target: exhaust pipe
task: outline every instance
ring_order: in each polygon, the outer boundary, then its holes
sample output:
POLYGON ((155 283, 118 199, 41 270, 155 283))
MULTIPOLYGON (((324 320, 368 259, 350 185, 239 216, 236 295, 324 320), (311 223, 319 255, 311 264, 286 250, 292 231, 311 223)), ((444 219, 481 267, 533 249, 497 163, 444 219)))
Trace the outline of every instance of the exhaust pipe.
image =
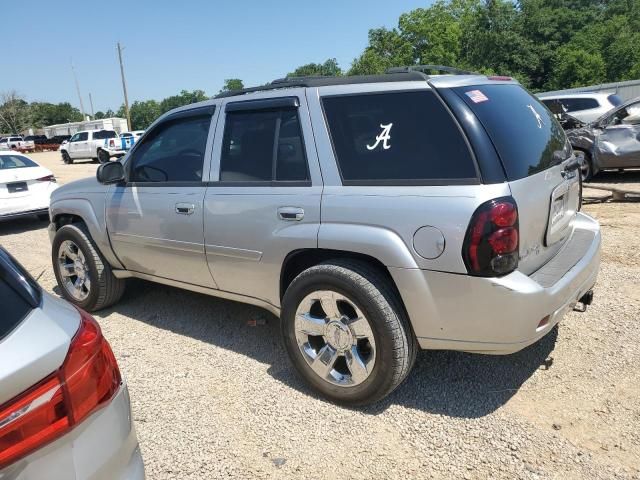
POLYGON ((589 290, 580 298, 573 308, 574 311, 583 312, 587 311, 586 310, 588 305, 592 305, 591 304, 593 300, 593 290, 589 290))

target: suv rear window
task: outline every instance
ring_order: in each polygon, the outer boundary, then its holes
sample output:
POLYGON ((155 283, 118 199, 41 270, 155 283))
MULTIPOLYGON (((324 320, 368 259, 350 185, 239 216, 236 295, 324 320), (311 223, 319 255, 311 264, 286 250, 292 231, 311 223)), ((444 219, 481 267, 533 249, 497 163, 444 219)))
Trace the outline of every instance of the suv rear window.
POLYGON ((343 183, 347 185, 374 185, 378 184, 397 185, 455 183, 477 183, 477 171, 467 144, 457 124, 432 91, 418 91, 331 96, 324 97, 322 101, 343 183))
POLYGON ((509 181, 520 179, 537 173, 565 160, 571 153, 568 149, 564 131, 551 112, 538 100, 517 84, 491 84, 453 88, 476 115, 489 135, 501 159, 509 181))
POLYGON ((116 138, 117 136, 116 132, 114 131, 108 131, 104 130, 102 131, 98 131, 93 133, 93 139, 103 139, 116 138))

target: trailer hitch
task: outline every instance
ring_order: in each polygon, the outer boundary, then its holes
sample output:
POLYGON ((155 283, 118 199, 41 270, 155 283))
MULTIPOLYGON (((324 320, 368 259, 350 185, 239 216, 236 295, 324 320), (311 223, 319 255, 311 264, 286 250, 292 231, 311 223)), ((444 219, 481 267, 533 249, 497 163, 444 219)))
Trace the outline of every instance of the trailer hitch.
POLYGON ((582 296, 574 306, 572 310, 580 312, 585 312, 587 308, 587 306, 591 304, 593 300, 593 290, 589 290, 582 296))

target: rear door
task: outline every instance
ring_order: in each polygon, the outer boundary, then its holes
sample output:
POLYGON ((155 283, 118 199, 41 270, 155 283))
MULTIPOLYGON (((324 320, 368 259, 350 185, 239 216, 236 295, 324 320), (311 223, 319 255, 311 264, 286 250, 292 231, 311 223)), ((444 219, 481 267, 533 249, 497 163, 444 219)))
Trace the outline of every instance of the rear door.
POLYGON ((145 138, 129 155, 126 165, 128 180, 127 184, 114 186, 108 194, 106 215, 109 234, 115 253, 128 270, 201 286, 213 287, 214 283, 208 269, 204 253, 203 216, 203 200, 208 176, 210 143, 210 127, 213 120, 214 106, 207 106, 177 113, 157 123, 145 138))
POLYGON ((567 168, 571 163, 572 152, 562 128, 547 108, 517 83, 477 85, 452 88, 476 115, 486 130, 501 159, 512 194, 518 204, 520 236, 520 260, 518 269, 527 274, 534 272, 556 254, 572 232, 572 221, 579 207, 580 186, 577 170, 567 168))
POLYGON ((204 200, 205 246, 207 259, 218 287, 222 290, 262 299, 275 305, 279 305, 279 278, 281 265, 287 254, 296 249, 317 247, 322 183, 303 89, 289 90, 284 98, 272 93, 259 100, 243 101, 233 97, 225 102, 214 144, 214 158, 209 186, 204 200))

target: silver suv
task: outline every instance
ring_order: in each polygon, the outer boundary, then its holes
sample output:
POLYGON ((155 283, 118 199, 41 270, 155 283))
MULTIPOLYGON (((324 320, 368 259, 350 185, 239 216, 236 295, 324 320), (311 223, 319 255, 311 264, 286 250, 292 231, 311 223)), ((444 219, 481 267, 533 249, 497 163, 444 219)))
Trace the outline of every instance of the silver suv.
POLYGON ((116 303, 123 293, 126 278, 134 277, 260 306, 280 317, 284 344, 294 366, 313 387, 334 401, 351 405, 367 404, 385 397, 403 381, 411 370, 418 349, 449 349, 502 355, 520 350, 548 333, 576 303, 589 304, 599 267, 600 233, 598 222, 580 212, 580 186, 577 161, 560 125, 541 103, 510 78, 473 75, 428 75, 410 68, 379 76, 287 79, 173 110, 156 121, 122 161, 100 165, 96 179, 82 179, 59 188, 52 197, 50 231, 54 271, 64 297, 85 309, 94 311, 116 303))

